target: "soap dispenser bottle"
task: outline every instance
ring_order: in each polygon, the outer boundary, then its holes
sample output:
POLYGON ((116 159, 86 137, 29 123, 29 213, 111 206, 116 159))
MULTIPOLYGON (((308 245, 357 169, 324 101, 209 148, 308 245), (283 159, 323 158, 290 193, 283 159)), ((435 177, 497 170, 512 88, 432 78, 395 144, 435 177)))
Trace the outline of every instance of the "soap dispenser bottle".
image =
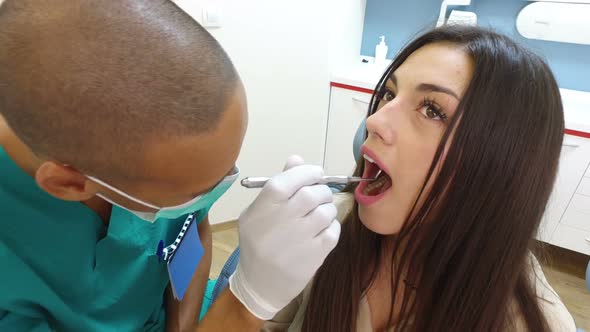
POLYGON ((375 64, 380 65, 384 63, 385 63, 388 50, 388 47, 385 42, 385 36, 381 36, 380 39, 381 39, 380 43, 376 46, 375 55, 375 64))

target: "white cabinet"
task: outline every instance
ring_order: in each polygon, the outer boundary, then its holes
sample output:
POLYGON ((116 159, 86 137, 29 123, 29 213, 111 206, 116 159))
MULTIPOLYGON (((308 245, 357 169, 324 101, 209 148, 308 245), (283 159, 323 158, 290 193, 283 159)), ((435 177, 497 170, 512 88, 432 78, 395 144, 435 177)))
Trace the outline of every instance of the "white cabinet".
POLYGON ((558 172, 555 184, 539 231, 538 238, 545 242, 551 242, 552 237, 574 194, 579 184, 585 173, 590 160, 590 140, 585 138, 569 135, 565 135, 560 160, 558 172))
POLYGON ((542 226, 546 232, 540 239, 554 245, 590 255, 590 178, 586 177, 590 160, 590 139, 570 135, 566 135, 564 141, 557 180, 552 195, 552 199, 545 214, 545 220, 542 226))
POLYGON ((590 178, 586 177, 584 177, 581 181, 577 189, 576 193, 586 196, 590 196, 590 178))
POLYGON ((336 87, 332 87, 331 91, 325 155, 324 162, 324 166, 326 174, 335 175, 348 175, 352 174, 356 164, 353 153, 353 140, 358 127, 368 112, 369 102, 371 98, 371 94, 364 92, 350 90, 336 87))
POLYGON ((578 228, 560 224, 557 229, 552 239, 551 244, 564 248, 582 253, 590 256, 590 231, 584 231, 578 228))
MULTIPOLYGON (((578 137, 570 137, 566 136, 565 144, 570 146, 564 146, 565 155, 562 154, 558 181, 556 184, 554 191, 564 195, 560 201, 567 199, 567 204, 551 236, 549 241, 543 240, 554 245, 590 255, 590 176, 590 170, 588 166, 590 162, 590 139, 578 137)), ((548 212, 557 215, 561 211, 553 207, 554 210, 548 209, 548 212)))
MULTIPOLYGON (((567 209, 559 225, 565 225, 571 227, 577 228, 581 230, 590 232, 590 214, 587 210, 585 211, 576 208, 572 206, 567 209)), ((572 203, 580 197, 580 196, 575 195, 574 200, 572 200, 572 203)), ((578 204, 577 202, 573 204, 578 204)))

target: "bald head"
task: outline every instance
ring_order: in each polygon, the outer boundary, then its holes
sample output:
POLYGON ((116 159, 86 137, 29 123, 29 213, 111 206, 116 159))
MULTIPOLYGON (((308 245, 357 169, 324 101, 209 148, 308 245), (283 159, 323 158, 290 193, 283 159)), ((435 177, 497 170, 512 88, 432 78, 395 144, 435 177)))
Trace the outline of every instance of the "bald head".
POLYGON ((168 0, 124 0, 99 2, 88 0, 5 0, 0 7, 0 112, 17 135, 38 155, 65 163, 94 174, 125 172, 131 162, 142 159, 150 145, 185 136, 205 135, 216 128, 226 108, 241 87, 238 76, 229 58, 216 41, 188 15, 168 0))

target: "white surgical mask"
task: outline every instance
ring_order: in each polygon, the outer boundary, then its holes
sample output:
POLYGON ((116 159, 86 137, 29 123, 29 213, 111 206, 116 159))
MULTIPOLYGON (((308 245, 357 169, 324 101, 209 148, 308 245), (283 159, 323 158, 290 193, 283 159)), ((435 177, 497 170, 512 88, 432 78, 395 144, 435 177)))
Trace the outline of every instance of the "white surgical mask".
POLYGON ((159 207, 134 197, 94 177, 86 176, 91 180, 105 187, 130 200, 149 208, 156 210, 155 212, 145 212, 132 210, 121 205, 101 194, 96 194, 101 198, 134 214, 140 218, 151 223, 160 218, 171 219, 176 219, 186 215, 203 209, 208 208, 216 202, 231 186, 239 176, 239 170, 236 166, 231 175, 227 176, 218 184, 212 189, 206 193, 198 196, 185 203, 170 207, 159 207))

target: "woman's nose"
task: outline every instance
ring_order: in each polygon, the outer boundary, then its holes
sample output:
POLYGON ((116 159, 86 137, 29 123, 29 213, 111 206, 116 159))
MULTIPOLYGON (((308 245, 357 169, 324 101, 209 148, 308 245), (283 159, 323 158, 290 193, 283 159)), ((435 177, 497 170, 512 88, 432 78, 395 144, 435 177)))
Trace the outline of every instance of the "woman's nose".
POLYGON ((395 132, 394 127, 392 123, 392 118, 390 113, 393 111, 389 105, 385 105, 383 108, 378 111, 367 118, 366 125, 369 136, 374 136, 382 141, 385 145, 392 145, 395 141, 395 132))

